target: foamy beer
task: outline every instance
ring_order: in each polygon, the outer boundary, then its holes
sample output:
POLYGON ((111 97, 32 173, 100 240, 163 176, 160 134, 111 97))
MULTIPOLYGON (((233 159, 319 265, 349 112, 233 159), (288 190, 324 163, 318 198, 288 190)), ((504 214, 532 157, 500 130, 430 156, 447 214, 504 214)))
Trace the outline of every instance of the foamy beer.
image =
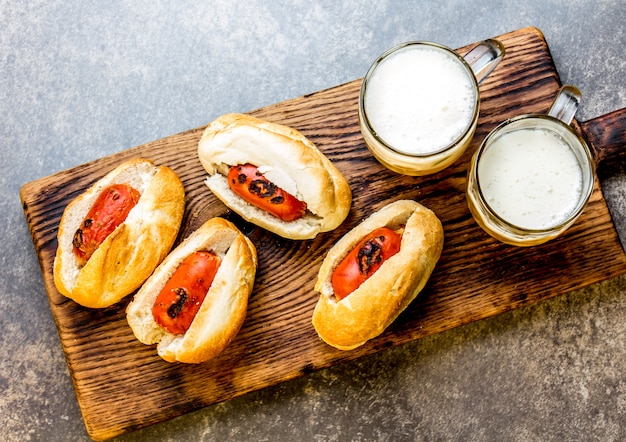
POLYGON ((493 237, 505 243, 520 246, 531 246, 543 243, 558 236, 576 220, 588 202, 594 186, 594 161, 588 146, 573 130, 570 125, 579 104, 581 96, 577 88, 567 85, 561 88, 547 115, 525 115, 509 119, 494 129, 485 139, 473 157, 468 174, 467 201, 471 212, 478 224, 493 237))
POLYGON ((505 52, 503 45, 497 40, 484 40, 463 57, 447 47, 427 42, 408 42, 392 48, 380 56, 370 67, 363 80, 359 100, 359 119, 361 131, 367 146, 378 161, 388 168, 398 173, 410 175, 426 175, 440 171, 458 159, 471 142, 478 120, 480 99, 478 85, 499 63, 505 52))

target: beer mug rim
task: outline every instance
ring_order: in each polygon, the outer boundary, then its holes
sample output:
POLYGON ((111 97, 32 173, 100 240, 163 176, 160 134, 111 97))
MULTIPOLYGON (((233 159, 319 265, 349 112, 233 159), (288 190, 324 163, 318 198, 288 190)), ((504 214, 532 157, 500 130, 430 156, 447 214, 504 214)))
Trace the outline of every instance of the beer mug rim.
POLYGON ((408 41, 392 47, 379 56, 371 65, 365 75, 360 89, 359 100, 359 115, 362 119, 362 123, 371 136, 375 138, 381 145, 399 155, 409 158, 429 158, 438 155, 451 149, 457 146, 459 142, 465 138, 471 130, 473 132, 480 110, 480 97, 478 83, 475 75, 471 67, 463 57, 453 50, 443 45, 437 43, 426 41, 408 41), (452 141, 443 147, 436 150, 425 153, 408 153, 393 146, 380 137, 369 120, 365 107, 365 98, 367 91, 367 86, 371 77, 379 66, 390 56, 401 51, 413 46, 427 46, 446 53, 450 55, 460 63, 472 83, 474 94, 472 118, 468 120, 467 124, 461 134, 452 141))
POLYGON ((470 170, 481 205, 491 218, 495 219, 513 235, 539 237, 562 229, 575 221, 585 208, 593 192, 594 184, 595 164, 594 159, 586 142, 570 126, 559 119, 545 114, 525 114, 508 119, 501 123, 488 134, 475 153, 470 170), (544 129, 559 134, 559 129, 570 135, 565 141, 570 148, 575 150, 575 154, 582 173, 583 185, 576 207, 559 223, 549 227, 538 229, 521 227, 505 219, 493 210, 483 193, 478 172, 478 166, 482 155, 489 147, 495 139, 506 134, 521 129, 544 129), (525 127, 524 123, 529 123, 525 127))

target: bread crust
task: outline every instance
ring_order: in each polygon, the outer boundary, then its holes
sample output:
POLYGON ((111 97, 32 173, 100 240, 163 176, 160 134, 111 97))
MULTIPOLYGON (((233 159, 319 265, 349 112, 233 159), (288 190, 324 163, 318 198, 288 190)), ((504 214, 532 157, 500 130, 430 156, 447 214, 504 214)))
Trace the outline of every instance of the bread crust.
POLYGON ((214 358, 228 345, 237 334, 246 317, 249 297, 252 291, 258 263, 256 249, 252 242, 230 222, 222 218, 216 217, 208 220, 172 251, 158 267, 137 293, 127 308, 127 320, 136 338, 146 345, 157 344, 157 353, 168 362, 200 363, 214 358), (152 315, 152 308, 160 292, 182 261, 194 251, 212 251, 220 256, 222 261, 204 301, 186 333, 182 335, 175 335, 165 330, 156 323, 152 315))
POLYGON ((288 239, 313 239, 318 233, 332 230, 339 226, 348 215, 352 201, 351 190, 345 178, 332 162, 309 140, 295 129, 242 114, 225 114, 208 125, 203 134, 198 146, 198 154, 201 163, 210 176, 205 183, 221 201, 248 221, 288 239), (226 177, 230 166, 249 163, 261 168, 268 168, 277 180, 267 178, 307 204, 307 212, 303 218, 295 221, 285 222, 246 202, 229 188, 226 177))
POLYGON ((156 166, 152 161, 137 158, 121 164, 95 183, 66 206, 61 219, 57 236, 58 246, 53 267, 54 282, 59 292, 83 306, 91 308, 105 308, 116 303, 139 288, 170 250, 176 239, 182 220, 185 204, 185 193, 183 185, 176 173, 166 166, 156 166), (141 196, 137 204, 129 213, 125 221, 105 239, 84 266, 80 267, 72 250, 73 236, 101 191, 108 186, 116 183, 128 183, 139 191, 141 196))
POLYGON ((341 350, 350 350, 360 346, 369 340, 381 334, 415 298, 427 282, 441 254, 444 234, 442 224, 433 212, 415 201, 407 200, 399 200, 381 208, 341 238, 329 251, 320 268, 314 289, 321 294, 312 317, 313 325, 321 339, 330 345, 341 350), (360 240, 376 228, 387 226, 393 230, 405 225, 399 252, 385 261, 378 270, 357 289, 346 297, 340 300, 336 299, 333 293, 331 278, 335 269, 347 254, 355 247, 360 240))

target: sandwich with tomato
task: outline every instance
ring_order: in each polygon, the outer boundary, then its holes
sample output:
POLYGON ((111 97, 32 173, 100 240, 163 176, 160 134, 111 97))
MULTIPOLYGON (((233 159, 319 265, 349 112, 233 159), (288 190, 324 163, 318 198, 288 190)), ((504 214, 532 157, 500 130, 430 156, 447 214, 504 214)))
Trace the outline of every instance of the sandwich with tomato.
POLYGON ((341 350, 351 350, 380 335, 416 297, 426 284, 438 261, 443 247, 443 230, 441 222, 431 210, 412 200, 399 200, 385 206, 371 215, 341 238, 328 252, 321 265, 315 287, 320 296, 313 313, 312 323, 320 338, 328 344, 341 350))
POLYGON ((182 221, 185 204, 185 192, 182 182, 174 171, 165 166, 158 166, 146 159, 137 158, 124 162, 112 170, 69 203, 61 217, 57 236, 58 244, 53 267, 54 283, 59 292, 86 307, 103 308, 114 304, 137 289, 148 277, 167 254, 175 242, 182 221))
POLYGON ((257 254, 254 245, 230 221, 217 217, 208 220, 175 248, 163 261, 135 295, 126 311, 127 321, 137 339, 145 345, 157 344, 157 354, 169 362, 200 363, 209 360, 221 353, 236 336, 246 317, 249 297, 253 287, 257 266, 257 254))
POLYGON ((211 191, 227 206, 248 221, 285 238, 299 240, 314 238, 318 233, 332 230, 339 226, 348 215, 352 200, 351 190, 345 178, 333 163, 309 140, 301 133, 293 128, 241 114, 225 114, 209 124, 203 133, 197 149, 200 161, 209 176, 205 182, 211 191))

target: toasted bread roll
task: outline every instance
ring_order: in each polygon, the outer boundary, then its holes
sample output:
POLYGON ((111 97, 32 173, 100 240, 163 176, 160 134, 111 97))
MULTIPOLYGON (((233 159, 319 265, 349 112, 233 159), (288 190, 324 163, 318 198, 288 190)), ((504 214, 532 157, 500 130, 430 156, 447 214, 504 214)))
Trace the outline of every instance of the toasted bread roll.
POLYGON ((157 343, 157 353, 168 362, 200 363, 215 357, 228 345, 238 332, 246 317, 249 296, 253 287, 257 266, 257 256, 255 246, 230 222, 221 218, 212 218, 206 222, 171 252, 136 294, 127 308, 127 320, 136 338, 143 343, 149 345, 157 343), (156 322, 152 309, 160 293, 186 257, 198 251, 205 251, 217 254, 222 261, 201 305, 189 327, 184 333, 171 333, 156 322))
POLYGON ((348 183, 340 172, 317 148, 313 143, 296 130, 282 125, 264 121, 242 114, 225 114, 208 125, 199 143, 198 153, 201 163, 210 176, 205 182, 211 191, 230 208, 248 221, 286 238, 293 239, 313 239, 318 233, 332 230, 339 226, 349 213, 352 197, 348 183), (306 213, 300 219, 284 221, 243 199, 231 189, 227 180, 230 166, 251 164, 257 167, 269 181, 306 204, 306 213))
POLYGON ((164 166, 156 166, 153 162, 143 159, 134 159, 121 164, 72 201, 65 209, 60 222, 58 233, 58 247, 54 263, 54 282, 59 292, 86 307, 103 308, 114 304, 137 289, 148 277, 170 250, 177 236, 183 216, 185 203, 185 193, 183 185, 176 173, 164 166), (140 197, 123 222, 115 228, 97 248, 83 266, 73 250, 79 229, 85 229, 86 216, 102 192, 112 184, 127 184, 137 191, 140 197))
POLYGON ((384 207, 373 214, 340 239, 329 251, 320 268, 315 288, 321 294, 313 313, 312 324, 322 340, 332 346, 342 350, 354 349, 382 333, 413 300, 426 284, 440 256, 443 245, 443 230, 441 222, 432 211, 413 201, 407 200, 399 200, 384 207), (333 292, 332 277, 335 270, 342 261, 359 242, 371 232, 379 227, 387 227, 393 230, 402 229, 401 246, 399 251, 384 261, 378 270, 362 283, 358 288, 342 299, 338 299, 333 292))

